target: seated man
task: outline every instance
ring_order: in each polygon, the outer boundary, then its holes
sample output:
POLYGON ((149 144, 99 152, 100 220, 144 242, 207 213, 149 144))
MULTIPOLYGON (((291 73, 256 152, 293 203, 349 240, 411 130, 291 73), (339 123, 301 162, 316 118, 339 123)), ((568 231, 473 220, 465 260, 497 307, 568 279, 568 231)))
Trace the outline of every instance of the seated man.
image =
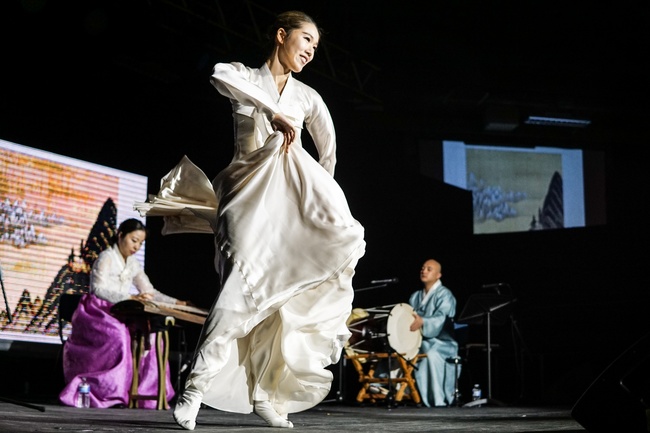
POLYGON ((414 376, 424 405, 428 407, 448 406, 454 403, 455 379, 455 365, 445 360, 456 357, 458 353, 458 345, 454 336, 454 326, 453 319, 456 313, 456 299, 450 290, 441 284, 441 264, 435 260, 430 259, 425 261, 420 271, 420 279, 424 285, 423 289, 416 291, 410 296, 409 303, 415 311, 414 320, 410 327, 410 331, 421 330, 422 334, 422 341, 419 352, 428 355, 418 363, 414 376))

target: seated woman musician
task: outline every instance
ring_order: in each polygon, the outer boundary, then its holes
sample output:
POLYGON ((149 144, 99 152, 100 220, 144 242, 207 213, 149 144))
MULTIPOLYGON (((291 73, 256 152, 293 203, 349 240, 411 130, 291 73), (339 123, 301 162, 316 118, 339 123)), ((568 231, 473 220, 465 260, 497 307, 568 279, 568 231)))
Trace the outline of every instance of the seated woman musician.
MULTIPOLYGON (((90 385, 90 406, 94 408, 125 407, 129 405, 131 382, 134 367, 131 352, 131 335, 127 326, 111 314, 111 307, 118 302, 131 299, 181 305, 193 305, 187 301, 182 301, 162 293, 154 288, 135 255, 146 239, 147 231, 143 223, 133 218, 122 222, 111 242, 111 246, 100 253, 92 266, 89 293, 83 295, 72 319, 72 331, 63 348, 63 372, 66 385, 59 396, 60 403, 75 407, 78 384, 85 378, 90 385), (131 294, 132 286, 137 290, 138 294, 131 294)), ((156 350, 148 350, 142 355, 139 373, 138 395, 156 396, 158 389, 158 373, 156 350)), ((166 368, 166 401, 170 401, 175 394, 171 384, 169 368, 166 368)), ((143 400, 138 403, 139 408, 155 409, 157 401, 153 400, 143 400)), ((150 347, 155 347, 155 336, 152 332, 149 337, 150 347)))

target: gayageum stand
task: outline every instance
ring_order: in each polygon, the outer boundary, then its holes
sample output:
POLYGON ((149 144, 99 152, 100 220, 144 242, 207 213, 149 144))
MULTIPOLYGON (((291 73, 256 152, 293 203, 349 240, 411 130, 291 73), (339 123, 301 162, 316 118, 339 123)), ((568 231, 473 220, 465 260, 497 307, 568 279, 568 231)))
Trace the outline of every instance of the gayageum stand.
POLYGON ((491 326, 495 324, 503 324, 507 319, 510 308, 505 308, 510 306, 516 301, 512 297, 499 294, 475 294, 469 298, 457 322, 467 324, 486 324, 487 332, 487 368, 488 382, 487 397, 468 402, 462 407, 471 407, 492 404, 503 406, 502 402, 492 398, 492 370, 491 366, 492 358, 491 326))

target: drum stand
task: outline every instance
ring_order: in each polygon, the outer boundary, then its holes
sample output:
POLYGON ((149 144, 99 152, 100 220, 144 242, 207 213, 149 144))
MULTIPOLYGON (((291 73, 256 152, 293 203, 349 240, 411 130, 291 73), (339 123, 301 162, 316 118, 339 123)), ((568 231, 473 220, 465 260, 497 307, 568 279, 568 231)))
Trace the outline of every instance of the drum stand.
MULTIPOLYGON (((392 357, 399 357, 404 362, 399 364, 406 365, 411 367, 411 370, 417 370, 417 366, 404 356, 396 351, 389 345, 387 351, 388 355, 387 360, 388 374, 387 381, 388 389, 388 393, 386 397, 387 404, 387 408, 390 409, 395 406, 395 393, 396 395, 395 387, 393 383, 392 373, 393 369, 391 363, 392 365, 392 357)), ((416 390, 411 390, 416 392, 416 390)))
POLYGON ((386 352, 374 352, 360 353, 353 355, 346 355, 346 359, 350 359, 359 376, 359 381, 362 385, 356 397, 357 403, 362 403, 367 400, 372 403, 376 403, 381 400, 386 400, 388 409, 395 407, 395 403, 407 399, 418 405, 421 405, 421 398, 411 371, 416 368, 415 363, 426 354, 419 354, 411 360, 406 359, 403 355, 388 347, 386 352), (387 377, 375 377, 376 364, 383 361, 385 358, 389 369, 387 377), (402 376, 394 378, 391 375, 393 357, 397 360, 402 376))

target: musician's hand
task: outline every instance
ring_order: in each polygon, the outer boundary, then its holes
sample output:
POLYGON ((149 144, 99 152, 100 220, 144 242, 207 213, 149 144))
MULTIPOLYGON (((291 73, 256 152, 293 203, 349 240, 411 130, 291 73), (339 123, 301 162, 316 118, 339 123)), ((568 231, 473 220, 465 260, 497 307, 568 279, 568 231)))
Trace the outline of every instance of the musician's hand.
POLYGON ((187 306, 195 307, 195 306, 191 301, 187 300, 177 300, 176 303, 176 305, 187 306))
POLYGON ((137 295, 132 295, 132 299, 134 299, 143 302, 147 302, 152 300, 153 298, 153 294, 151 293, 140 293, 137 295))
POLYGON ((416 331, 423 327, 423 319, 417 313, 413 313, 414 320, 410 326, 410 331, 416 331))

